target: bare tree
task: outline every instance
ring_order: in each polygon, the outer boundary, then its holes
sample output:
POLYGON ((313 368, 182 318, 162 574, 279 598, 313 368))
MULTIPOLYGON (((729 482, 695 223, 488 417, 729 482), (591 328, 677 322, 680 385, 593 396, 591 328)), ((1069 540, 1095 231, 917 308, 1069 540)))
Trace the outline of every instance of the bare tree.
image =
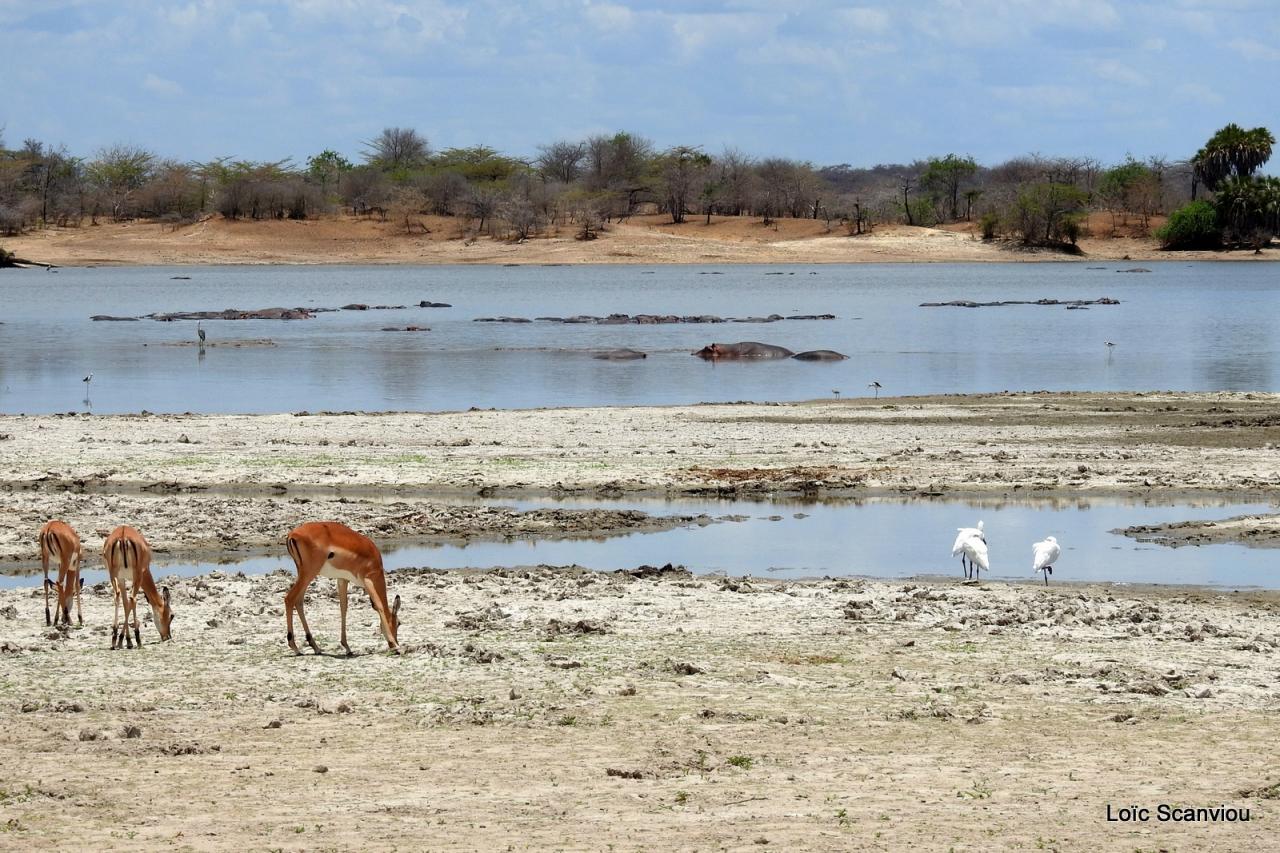
POLYGON ((374 139, 363 143, 366 149, 365 156, 366 162, 388 172, 404 171, 418 168, 425 164, 430 153, 427 139, 412 128, 387 127, 374 139))
POLYGON ((538 170, 545 180, 569 184, 577 181, 582 172, 582 166, 587 154, 586 143, 580 142, 557 141, 548 145, 539 146, 539 155, 535 160, 538 170))

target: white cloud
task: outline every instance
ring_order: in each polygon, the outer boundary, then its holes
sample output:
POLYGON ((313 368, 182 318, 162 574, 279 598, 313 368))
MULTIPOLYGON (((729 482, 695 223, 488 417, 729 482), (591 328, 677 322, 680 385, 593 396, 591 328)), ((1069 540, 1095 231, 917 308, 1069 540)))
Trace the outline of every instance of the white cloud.
POLYGON ((142 82, 143 88, 155 94, 170 97, 180 96, 184 94, 183 86, 174 81, 160 77, 152 73, 147 73, 142 82))
POLYGON ((1268 44, 1251 39, 1235 39, 1230 42, 1228 46, 1239 55, 1247 59, 1257 61, 1275 61, 1280 60, 1280 49, 1268 44))
POLYGON ((618 32, 628 30, 631 26, 635 16, 633 12, 625 6, 607 3, 589 3, 586 9, 586 16, 589 22, 598 29, 607 32, 618 32))
POLYGON ((869 34, 880 35, 888 31, 892 23, 890 15, 886 10, 864 7, 857 7, 838 11, 835 15, 836 19, 845 25, 856 34, 869 34))
POLYGON ((1093 68, 1094 74, 1101 79, 1126 86, 1145 86, 1148 82, 1147 78, 1136 70, 1115 60, 1101 60, 1094 63, 1093 68))
POLYGON ((1210 87, 1200 83, 1186 83, 1175 88, 1174 93, 1179 98, 1205 105, 1212 106, 1220 105, 1225 102, 1225 98, 1210 87))

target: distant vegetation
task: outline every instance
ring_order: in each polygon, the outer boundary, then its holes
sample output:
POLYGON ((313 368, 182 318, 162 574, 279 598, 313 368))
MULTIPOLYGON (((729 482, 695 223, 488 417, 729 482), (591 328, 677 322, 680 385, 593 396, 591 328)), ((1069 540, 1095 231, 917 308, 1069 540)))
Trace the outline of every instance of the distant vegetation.
POLYGON ((1193 171, 1193 200, 1199 183, 1213 193, 1212 203, 1194 200, 1175 211, 1157 235, 1165 246, 1173 249, 1209 247, 1227 243, 1262 248, 1280 231, 1280 179, 1255 174, 1270 158, 1275 139, 1268 129, 1262 127, 1246 130, 1232 123, 1219 130, 1191 160, 1193 171))
POLYGON ((1089 212, 1106 212, 1110 233, 1150 233, 1152 218, 1176 211, 1158 234, 1168 248, 1230 244, 1260 245, 1278 231, 1280 179, 1255 176, 1269 157, 1274 139, 1264 127, 1246 131, 1233 124, 1222 129, 1191 159, 1173 162, 1157 156, 1107 166, 1092 158, 1026 156, 989 166, 953 153, 907 164, 821 166, 784 158, 754 158, 731 148, 713 154, 693 145, 660 150, 640 135, 626 132, 548 143, 525 159, 482 146, 433 150, 426 137, 414 129, 390 127, 365 143, 358 163, 328 149, 298 161, 255 162, 224 157, 201 163, 167 159, 139 146, 116 145, 83 157, 33 138, 10 150, 0 138, 0 236, 48 226, 71 227, 145 218, 180 227, 212 214, 234 220, 303 219, 342 211, 392 221, 409 233, 420 231, 424 214, 458 218, 461 234, 518 240, 538 235, 550 226, 570 226, 581 239, 590 239, 609 224, 642 212, 669 214, 673 225, 717 215, 755 217, 766 228, 780 218, 813 218, 856 237, 885 222, 927 226, 974 221, 982 237, 1069 248, 1084 233, 1089 212))

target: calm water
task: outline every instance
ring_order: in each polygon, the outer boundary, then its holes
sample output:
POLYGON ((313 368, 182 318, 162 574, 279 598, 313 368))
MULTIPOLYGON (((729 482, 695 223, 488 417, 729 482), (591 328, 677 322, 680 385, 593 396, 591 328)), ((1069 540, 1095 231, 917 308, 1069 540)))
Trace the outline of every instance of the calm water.
POLYGON ((1236 263, 1144 263, 1150 274, 1117 274, 1132 264, 1048 264, 767 267, 212 267, 33 270, 0 272, 0 412, 127 411, 262 412, 309 410, 423 410, 800 399, 866 393, 867 382, 879 380, 890 394, 1038 389, 1280 390, 1280 292, 1275 265, 1236 263), (280 306, 334 307, 350 302, 415 305, 423 299, 454 304, 451 309, 325 313, 307 321, 206 321, 211 341, 270 338, 276 348, 206 349, 165 345, 195 340, 195 322, 93 323, 89 315, 280 306), (473 323, 474 317, 597 314, 610 312, 751 315, 834 312, 839 320, 715 325, 613 326, 473 323), (841 363, 708 364, 687 354, 712 341, 759 340, 795 349, 836 348, 852 357, 841 363), (1117 297, 1123 304, 1079 311, 1033 306, 973 309, 917 307, 924 301, 1095 298, 1117 297), (588 350, 628 346, 651 353, 644 361, 614 363, 590 359, 588 350), (382 333, 382 325, 430 325, 428 333, 382 333), (91 387, 79 381, 92 370, 91 387))
MULTIPOLYGON (((531 500, 510 504, 525 509, 539 506, 635 508, 658 514, 742 515, 747 519, 601 540, 481 542, 466 546, 410 547, 385 552, 388 568, 423 567, 449 568, 507 566, 527 564, 578 565, 604 570, 678 562, 698 573, 751 574, 770 577, 859 576, 890 578, 926 575, 962 576, 959 560, 949 557, 956 529, 984 519, 991 556, 991 578, 1031 580, 1031 542, 1054 534, 1064 547, 1053 581, 1102 581, 1280 588, 1280 563, 1275 550, 1229 545, 1171 548, 1140 543, 1108 531, 1131 525, 1276 511, 1269 505, 1202 501, 1165 505, 1120 500, 954 501, 910 501, 879 499, 856 503, 740 502, 697 500, 639 500, 610 502, 531 500)), ((293 566, 283 552, 229 564, 156 562, 155 574, 203 574, 214 569, 260 573, 293 566)), ((96 553, 86 559, 88 583, 104 579, 96 553)), ((0 586, 34 586, 36 576, 0 576, 0 586)))

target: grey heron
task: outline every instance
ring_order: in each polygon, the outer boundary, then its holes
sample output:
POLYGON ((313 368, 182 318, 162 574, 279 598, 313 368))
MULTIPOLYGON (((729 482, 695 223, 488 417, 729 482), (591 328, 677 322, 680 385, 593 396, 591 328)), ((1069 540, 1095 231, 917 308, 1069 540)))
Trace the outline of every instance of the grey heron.
POLYGON ((203 346, 206 341, 206 333, 202 327, 202 322, 198 322, 197 327, 197 334, 200 346, 203 346))

